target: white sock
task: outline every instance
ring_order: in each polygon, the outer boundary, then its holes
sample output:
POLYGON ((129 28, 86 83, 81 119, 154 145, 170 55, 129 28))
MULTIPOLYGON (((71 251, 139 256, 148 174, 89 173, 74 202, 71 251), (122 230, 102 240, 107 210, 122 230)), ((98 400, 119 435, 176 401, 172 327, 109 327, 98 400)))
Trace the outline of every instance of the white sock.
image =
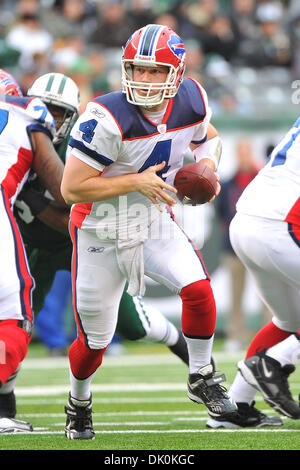
POLYGON ((91 374, 88 378, 84 379, 77 379, 73 374, 70 368, 69 367, 70 383, 71 387, 70 394, 71 392, 71 397, 78 400, 87 400, 89 399, 91 394, 90 389, 91 382, 93 377, 95 373, 91 374))
POLYGON ((147 305, 138 297, 134 298, 134 302, 141 321, 145 330, 146 330, 146 335, 142 338, 148 340, 162 343, 168 346, 172 346, 176 344, 178 340, 179 335, 178 330, 160 311, 155 308, 147 305))
POLYGON ((230 388, 228 393, 231 398, 237 403, 244 402, 242 403, 247 403, 250 405, 255 400, 255 396, 257 392, 255 388, 248 384, 242 376, 240 372, 238 371, 234 380, 230 388))
POLYGON ((164 318, 165 322, 154 322, 156 323, 151 322, 150 330, 143 339, 145 339, 162 343, 168 346, 172 346, 176 344, 178 340, 179 336, 177 328, 170 322, 164 318))
POLYGON ((189 368, 190 374, 197 373, 200 368, 207 365, 211 363, 211 359, 212 349, 214 338, 214 334, 211 338, 207 339, 190 338, 186 336, 184 336, 186 340, 189 354, 189 368))
POLYGON ((281 366, 285 365, 290 364, 296 365, 300 360, 300 342, 296 335, 292 333, 289 337, 277 344, 267 350, 266 355, 280 362, 281 366))

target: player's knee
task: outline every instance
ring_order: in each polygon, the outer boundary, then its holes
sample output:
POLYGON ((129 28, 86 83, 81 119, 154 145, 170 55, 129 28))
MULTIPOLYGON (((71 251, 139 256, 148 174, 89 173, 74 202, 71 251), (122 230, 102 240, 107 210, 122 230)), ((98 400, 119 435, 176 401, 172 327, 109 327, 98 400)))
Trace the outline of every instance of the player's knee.
POLYGON ((0 378, 3 385, 9 377, 18 369, 19 365, 24 359, 26 356, 28 348, 29 338, 25 330, 17 326, 15 321, 2 321, 0 324, 0 354, 1 374, 0 378))
POLYGON ((183 303, 182 316, 182 330, 186 335, 193 336, 209 337, 215 332, 216 316, 216 309, 215 300, 209 280, 202 280, 191 284, 183 288, 180 294, 183 303))
POLYGON ((69 349, 69 358, 71 370, 74 376, 79 379, 83 379, 88 377, 92 374, 101 366, 103 358, 104 353, 106 348, 91 348, 82 337, 79 337, 74 340, 69 349))
POLYGON ((207 280, 200 280, 186 286, 181 290, 180 294, 181 300, 182 298, 183 303, 189 304, 191 306, 195 305, 196 307, 200 303, 205 302, 209 299, 214 301, 214 297, 210 282, 211 281, 207 280))

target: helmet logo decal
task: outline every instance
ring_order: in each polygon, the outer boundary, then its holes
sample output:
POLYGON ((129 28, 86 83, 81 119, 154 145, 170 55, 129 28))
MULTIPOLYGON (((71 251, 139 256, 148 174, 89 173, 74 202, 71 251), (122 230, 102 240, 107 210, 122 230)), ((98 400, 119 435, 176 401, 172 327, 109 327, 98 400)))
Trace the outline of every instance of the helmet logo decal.
POLYGON ((15 96, 23 96, 22 92, 20 87, 14 78, 14 77, 9 74, 9 73, 2 69, 0 69, 0 93, 15 96))
POLYGON ((170 37, 169 41, 167 42, 168 46, 174 55, 180 59, 181 60, 184 56, 186 51, 182 40, 180 37, 174 34, 173 33, 170 37))

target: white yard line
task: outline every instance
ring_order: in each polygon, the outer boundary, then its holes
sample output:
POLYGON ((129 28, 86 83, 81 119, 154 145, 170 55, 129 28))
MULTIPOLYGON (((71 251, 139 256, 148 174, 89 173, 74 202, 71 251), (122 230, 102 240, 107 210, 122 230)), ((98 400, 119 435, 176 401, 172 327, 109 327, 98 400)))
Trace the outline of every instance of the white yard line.
MULTIPOLYGON (((150 430, 113 430, 99 431, 95 430, 95 435, 108 434, 172 434, 199 433, 265 433, 295 433, 295 432, 299 433, 299 430, 285 429, 266 429, 268 428, 260 429, 240 429, 210 429, 206 430, 192 429, 177 430, 179 429, 165 430, 156 429, 150 430)), ((45 435, 64 434, 64 431, 45 431, 43 430, 39 431, 38 430, 28 433, 17 433, 13 435, 27 434, 28 436, 33 435, 45 435)))
MULTIPOLYGON (((172 354, 166 354, 146 354, 142 355, 136 354, 126 354, 118 356, 108 356, 104 358, 102 367, 112 367, 145 365, 181 364, 183 364, 179 358, 172 354)), ((26 357, 22 366, 22 369, 49 369, 68 368, 69 366, 68 357, 51 358, 49 357, 41 358, 30 358, 26 357)), ((216 362, 229 363, 236 362, 242 358, 244 354, 231 354, 218 352, 213 354, 216 362)))
MULTIPOLYGON (((122 412, 124 411, 116 412, 93 412, 93 417, 111 417, 134 416, 170 416, 171 413, 173 420, 197 420, 202 418, 207 419, 208 415, 206 410, 200 411, 182 411, 172 411, 170 414, 170 411, 132 411, 122 412)), ((65 417, 65 413, 21 413, 17 416, 28 419, 31 418, 60 418, 65 417)), ((264 414, 274 414, 273 410, 269 408, 261 410, 264 414)), ((288 418, 282 416, 280 417, 284 420, 288 418)))
MULTIPOLYGON (((118 384, 95 384, 91 386, 91 392, 116 392, 121 393, 125 392, 162 391, 177 391, 186 390, 186 383, 160 383, 156 384, 150 383, 132 383, 126 384, 120 383, 118 384)), ((56 395, 68 393, 70 386, 68 385, 56 385, 42 386, 29 387, 16 387, 15 391, 18 397, 25 396, 37 396, 56 395)))

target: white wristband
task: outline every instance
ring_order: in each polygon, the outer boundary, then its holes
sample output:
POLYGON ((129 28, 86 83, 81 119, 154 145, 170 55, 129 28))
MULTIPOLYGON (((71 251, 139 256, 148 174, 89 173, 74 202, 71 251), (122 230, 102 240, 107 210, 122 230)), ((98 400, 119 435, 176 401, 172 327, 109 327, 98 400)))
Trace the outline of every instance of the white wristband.
POLYGON ((222 144, 219 136, 217 136, 213 138, 206 141, 202 144, 200 145, 193 151, 195 160, 197 162, 205 158, 209 158, 210 159, 214 162, 215 166, 215 170, 217 169, 219 164, 222 152, 222 144))

